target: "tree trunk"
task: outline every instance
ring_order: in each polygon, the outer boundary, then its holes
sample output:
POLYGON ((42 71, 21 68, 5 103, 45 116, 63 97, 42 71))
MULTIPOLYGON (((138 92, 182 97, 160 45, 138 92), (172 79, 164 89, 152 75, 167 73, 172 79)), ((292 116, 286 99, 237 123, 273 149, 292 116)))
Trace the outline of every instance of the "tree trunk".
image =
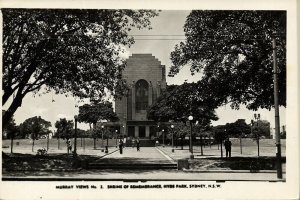
POLYGON ((257 138, 258 151, 258 158, 259 156, 259 138, 257 138))
POLYGON ((181 150, 183 150, 183 138, 181 138, 181 150))
POLYGON ((242 137, 240 135, 240 151, 242 155, 242 137))
POLYGON ((34 143, 35 139, 33 137, 32 146, 32 152, 34 152, 34 143))
POLYGON ((13 154, 13 145, 14 133, 12 133, 11 138, 11 154, 13 154))
POLYGON ((60 140, 59 133, 57 133, 58 139, 58 149, 60 149, 60 140))
POLYGON ((47 135, 47 153, 49 149, 49 132, 47 135))
POLYGON ((94 149, 96 149, 96 141, 97 137, 96 130, 96 123, 93 123, 93 127, 94 139, 94 149))
MULTIPOLYGON (((8 125, 7 124, 14 114, 17 109, 21 106, 23 98, 28 92, 27 88, 23 91, 31 76, 35 71, 36 69, 36 63, 37 62, 33 61, 28 68, 28 69, 24 75, 23 76, 19 84, 19 86, 17 90, 17 93, 15 97, 7 110, 4 114, 2 120, 2 128, 4 128, 8 125)), ((4 100, 2 103, 3 106, 9 98, 13 93, 15 91, 6 91, 8 90, 4 91, 4 95, 2 96, 2 100, 4 100)))
POLYGON ((22 95, 17 95, 13 101, 10 106, 7 110, 2 117, 2 129, 5 129, 9 121, 10 121, 18 107, 20 107, 22 103, 22 97, 23 99, 22 95))
POLYGON ((3 88, 5 92, 4 93, 2 97, 2 105, 6 105, 5 104, 9 98, 14 92, 14 90, 10 88, 6 87, 7 88, 3 88))
POLYGON ((223 141, 221 139, 221 158, 223 158, 223 152, 222 145, 223 141))
POLYGON ((201 156, 203 156, 203 150, 202 146, 203 146, 202 136, 200 136, 200 142, 201 152, 201 156))

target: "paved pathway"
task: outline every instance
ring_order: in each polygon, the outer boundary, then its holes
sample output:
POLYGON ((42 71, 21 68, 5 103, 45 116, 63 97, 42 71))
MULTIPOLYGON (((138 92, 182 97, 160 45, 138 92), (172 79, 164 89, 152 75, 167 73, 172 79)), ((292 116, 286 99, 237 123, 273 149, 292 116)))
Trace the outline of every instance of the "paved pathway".
POLYGON ((123 149, 123 154, 121 154, 117 151, 100 159, 94 162, 108 163, 112 163, 111 164, 115 163, 130 164, 138 164, 145 163, 143 164, 163 163, 173 163, 172 160, 164 155, 161 151, 158 150, 154 147, 141 147, 139 152, 136 148, 129 147, 127 147, 123 149))

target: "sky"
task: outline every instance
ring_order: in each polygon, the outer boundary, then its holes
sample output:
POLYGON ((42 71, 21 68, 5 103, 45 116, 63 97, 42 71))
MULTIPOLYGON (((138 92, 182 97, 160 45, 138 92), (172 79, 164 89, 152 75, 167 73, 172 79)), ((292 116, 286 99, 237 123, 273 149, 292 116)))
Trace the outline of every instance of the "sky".
MULTIPOLYGON (((122 56, 127 57, 134 53, 150 53, 160 60, 162 64, 166 66, 167 74, 171 65, 170 54, 173 50, 176 44, 178 44, 184 40, 184 33, 183 28, 186 18, 190 11, 180 11, 176 10, 168 11, 165 10, 160 12, 159 16, 152 19, 152 30, 139 30, 133 29, 129 34, 135 36, 135 44, 130 47, 122 56)), ((34 97, 33 94, 29 94, 24 98, 22 106, 16 112, 14 116, 17 125, 18 124, 22 123, 25 119, 36 116, 40 116, 52 123, 52 130, 54 130, 54 123, 61 118, 74 119, 74 115, 78 114, 78 110, 76 98, 71 97, 67 97, 64 95, 56 95, 52 93, 50 93, 43 95, 34 97)), ((220 120, 211 123, 214 125, 219 125, 233 122, 239 119, 245 119, 248 124, 253 118, 254 113, 261 113, 261 119, 269 121, 271 123, 271 127, 274 129, 275 115, 273 110, 269 111, 265 109, 261 109, 255 112, 247 110, 243 105, 239 110, 232 110, 229 105, 217 108, 216 112, 220 120)), ((200 80, 201 76, 201 73, 192 76, 187 65, 181 69, 180 73, 172 77, 167 77, 167 84, 180 84, 187 80, 187 82, 192 82, 200 80)), ((285 108, 280 108, 280 126, 285 125, 285 108)), ((88 129, 89 125, 79 122, 78 127, 82 129, 88 129)), ((5 105, 2 109, 6 109, 5 105)), ((80 103, 79 106, 83 104, 85 103, 80 103)))

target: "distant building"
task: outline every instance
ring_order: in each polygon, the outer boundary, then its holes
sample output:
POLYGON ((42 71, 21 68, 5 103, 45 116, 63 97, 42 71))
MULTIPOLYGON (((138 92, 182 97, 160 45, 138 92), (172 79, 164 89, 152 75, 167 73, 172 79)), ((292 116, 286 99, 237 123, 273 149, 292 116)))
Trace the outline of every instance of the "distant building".
POLYGON ((119 118, 119 122, 107 122, 106 125, 115 127, 121 135, 144 138, 149 138, 156 135, 156 122, 147 119, 147 109, 160 95, 162 91, 166 89, 166 70, 159 60, 150 54, 132 54, 127 61, 127 65, 123 72, 123 76, 127 81, 130 87, 128 95, 119 100, 115 100, 115 109, 116 113, 119 118))

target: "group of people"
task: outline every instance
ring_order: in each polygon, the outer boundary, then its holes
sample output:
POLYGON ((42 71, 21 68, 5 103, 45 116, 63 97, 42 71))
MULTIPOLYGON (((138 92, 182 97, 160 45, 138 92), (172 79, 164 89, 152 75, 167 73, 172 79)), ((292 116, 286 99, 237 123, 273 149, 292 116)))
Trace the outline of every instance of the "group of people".
MULTIPOLYGON (((132 138, 131 141, 132 148, 134 148, 136 145, 137 151, 140 151, 140 142, 139 138, 135 139, 136 138, 132 138)), ((119 142, 119 151, 121 155, 123 153, 123 149, 126 145, 126 139, 120 139, 119 142)))
POLYGON ((132 148, 134 148, 136 145, 137 151, 140 151, 140 142, 139 138, 135 139, 136 138, 132 138, 131 141, 132 148))

